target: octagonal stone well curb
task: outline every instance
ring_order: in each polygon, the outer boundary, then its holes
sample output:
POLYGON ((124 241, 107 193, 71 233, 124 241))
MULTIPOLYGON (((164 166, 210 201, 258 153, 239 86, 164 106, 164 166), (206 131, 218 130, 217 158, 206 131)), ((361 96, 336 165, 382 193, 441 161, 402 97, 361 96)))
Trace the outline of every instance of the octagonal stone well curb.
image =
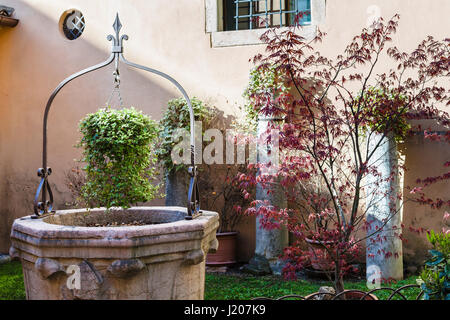
POLYGON ((17 219, 13 223, 11 235, 12 245, 10 251, 11 257, 22 262, 27 299, 204 299, 205 257, 208 252, 214 252, 217 248, 216 231, 219 225, 219 218, 216 212, 206 211, 199 217, 193 220, 185 220, 186 208, 178 207, 133 207, 127 210, 119 209, 111 209, 107 211, 103 208, 88 210, 84 209, 62 210, 53 215, 38 219, 33 219, 29 216, 17 219), (136 220, 142 220, 150 224, 137 226, 87 227, 96 223, 102 224, 112 221, 129 223, 136 220))

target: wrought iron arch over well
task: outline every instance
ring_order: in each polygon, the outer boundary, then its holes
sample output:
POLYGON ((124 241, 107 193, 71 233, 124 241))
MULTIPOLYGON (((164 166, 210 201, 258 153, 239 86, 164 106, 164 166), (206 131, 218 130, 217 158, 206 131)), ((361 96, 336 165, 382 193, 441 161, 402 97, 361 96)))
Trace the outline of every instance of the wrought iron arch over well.
POLYGON ((194 159, 195 151, 195 145, 194 114, 191 102, 184 88, 174 79, 168 75, 160 71, 128 61, 123 54, 123 41, 128 39, 127 34, 119 35, 122 25, 117 13, 113 26, 116 35, 107 35, 107 40, 112 42, 111 54, 106 61, 100 63, 80 71, 64 79, 55 89, 51 95, 46 105, 43 122, 43 143, 42 168, 38 168, 38 175, 41 179, 35 195, 34 204, 34 218, 38 218, 49 213, 54 212, 53 203, 53 194, 48 179, 52 172, 51 168, 47 166, 47 129, 48 115, 53 101, 56 96, 65 85, 71 81, 83 75, 107 66, 114 62, 115 66, 114 74, 117 80, 119 76, 119 61, 129 66, 156 74, 168 80, 177 87, 182 94, 188 104, 190 115, 190 141, 191 165, 189 168, 190 180, 187 204, 187 214, 186 219, 192 219, 201 214, 200 208, 198 187, 197 184, 197 172, 194 159), (41 201, 38 200, 41 195, 41 201))

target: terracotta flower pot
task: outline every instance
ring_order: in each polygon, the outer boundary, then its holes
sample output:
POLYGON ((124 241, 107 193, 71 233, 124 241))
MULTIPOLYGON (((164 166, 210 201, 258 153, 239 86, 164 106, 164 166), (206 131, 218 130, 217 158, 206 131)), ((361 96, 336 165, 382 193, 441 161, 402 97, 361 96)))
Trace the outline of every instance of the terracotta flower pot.
POLYGON ((237 262, 236 256, 237 238, 238 232, 225 232, 223 233, 217 233, 216 237, 219 243, 217 251, 214 253, 210 253, 207 255, 206 266, 231 266, 237 262))
POLYGON ((324 244, 328 246, 335 244, 333 241, 325 241, 325 242, 317 240, 306 238, 306 242, 308 243, 308 247, 311 255, 311 265, 313 269, 323 271, 331 271, 334 269, 330 267, 330 260, 328 256, 328 252, 326 250, 323 246, 324 244))
POLYGON ((16 219, 12 227, 10 256, 22 261, 27 299, 61 300, 68 299, 204 299, 205 254, 217 248, 216 231, 219 225, 218 213, 206 211, 199 217, 193 220, 185 220, 186 208, 176 207, 136 207, 125 210, 121 209, 111 209, 107 211, 101 208, 89 210, 83 209, 57 211, 56 214, 34 220, 29 216, 16 219), (105 226, 112 222, 129 224, 125 226, 105 226), (143 221, 146 225, 131 225, 135 220, 143 221))

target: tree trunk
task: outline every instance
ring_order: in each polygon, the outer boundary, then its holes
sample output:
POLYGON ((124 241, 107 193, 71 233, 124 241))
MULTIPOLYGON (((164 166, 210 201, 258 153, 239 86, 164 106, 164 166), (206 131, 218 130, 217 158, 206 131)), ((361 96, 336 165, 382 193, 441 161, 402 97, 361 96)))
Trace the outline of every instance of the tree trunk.
MULTIPOLYGON (((343 275, 341 271, 341 265, 339 261, 340 260, 340 256, 338 252, 338 254, 336 260, 334 276, 334 282, 335 294, 337 295, 344 291, 345 290, 343 278, 343 275)), ((344 298, 346 297, 342 296, 338 299, 346 299, 344 298)))
MULTIPOLYGON (((335 287, 336 295, 344 291, 345 290, 343 278, 341 277, 337 274, 335 274, 335 278, 334 285, 335 287)), ((342 296, 338 299, 346 299, 344 298, 346 297, 342 296)))

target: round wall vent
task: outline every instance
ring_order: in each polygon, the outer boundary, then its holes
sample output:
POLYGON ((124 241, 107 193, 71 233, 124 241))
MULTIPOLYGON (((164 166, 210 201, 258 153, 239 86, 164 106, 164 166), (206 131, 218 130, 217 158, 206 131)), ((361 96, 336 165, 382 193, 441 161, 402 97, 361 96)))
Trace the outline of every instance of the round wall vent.
POLYGON ((60 19, 60 27, 62 32, 67 39, 72 40, 79 38, 82 34, 85 28, 85 19, 81 11, 75 9, 65 10, 60 19))

